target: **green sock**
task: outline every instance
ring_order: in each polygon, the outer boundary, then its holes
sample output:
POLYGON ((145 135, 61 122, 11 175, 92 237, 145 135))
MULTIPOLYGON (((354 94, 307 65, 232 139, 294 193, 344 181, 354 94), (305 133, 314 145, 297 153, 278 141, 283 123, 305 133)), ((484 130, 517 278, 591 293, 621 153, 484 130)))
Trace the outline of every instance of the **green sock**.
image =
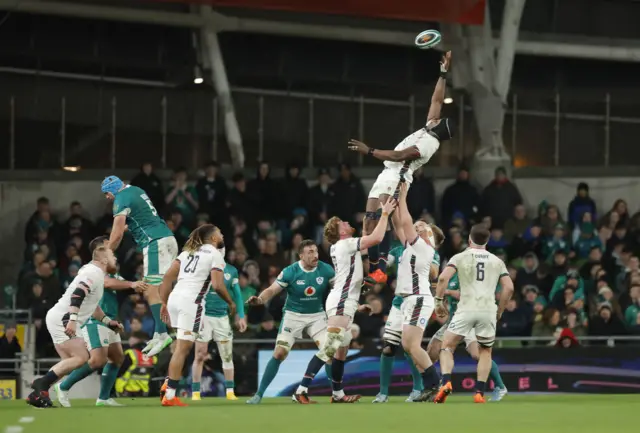
POLYGON ((387 356, 381 353, 380 364, 380 394, 389 395, 389 387, 393 370, 394 356, 387 356))
POLYGON ((498 366, 495 362, 496 361, 492 361, 492 366, 490 372, 490 378, 494 380, 495 386, 502 389, 505 388, 505 385, 500 374, 498 366))
POLYGON ((200 392, 200 382, 192 382, 192 387, 191 385, 192 392, 200 392))
POLYGON ((271 358, 266 366, 264 374, 258 388, 257 395, 263 397, 264 393, 277 374, 281 363, 281 361, 274 358, 271 358))
POLYGON ((61 390, 66 391, 70 390, 73 385, 92 374, 94 370, 90 367, 88 363, 86 363, 78 368, 74 370, 64 379, 60 385, 61 390))
POLYGON ((235 380, 225 380, 225 387, 228 391, 229 389, 233 390, 235 386, 234 381, 235 380))
POLYGON ((327 379, 331 385, 332 383, 332 373, 331 364, 325 364, 325 374, 327 375, 327 379))
POLYGON ((155 323, 155 332, 158 333, 162 334, 163 333, 167 333, 167 328, 163 321, 162 321, 160 313, 161 308, 161 304, 152 304, 154 305, 150 305, 150 307, 155 323))
POLYGON ((405 351, 405 357, 410 367, 413 381, 413 390, 424 391, 424 386, 422 376, 412 359, 410 355, 405 351))
POLYGON ((113 363, 109 362, 104 368, 101 377, 101 382, 100 386, 99 399, 103 400, 107 400, 111 397, 111 392, 113 388, 117 378, 119 370, 119 366, 118 366, 113 363))

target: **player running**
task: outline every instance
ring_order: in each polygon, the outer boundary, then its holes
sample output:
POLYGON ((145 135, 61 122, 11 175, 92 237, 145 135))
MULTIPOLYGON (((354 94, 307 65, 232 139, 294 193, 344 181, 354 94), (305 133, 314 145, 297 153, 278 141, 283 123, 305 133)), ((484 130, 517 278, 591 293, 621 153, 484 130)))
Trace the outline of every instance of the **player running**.
POLYGON ((360 395, 346 396, 343 389, 343 381, 345 357, 349 342, 345 335, 350 332, 350 328, 357 310, 366 311, 368 306, 358 306, 363 280, 363 269, 361 251, 380 243, 387 228, 389 215, 397 205, 396 199, 389 198, 383 204, 380 220, 371 234, 357 238, 353 238, 354 230, 348 222, 333 217, 325 224, 324 237, 331 244, 330 253, 334 266, 336 276, 334 284, 326 302, 326 309, 328 317, 327 335, 320 349, 310 362, 301 384, 295 395, 299 403, 306 404, 314 403, 308 396, 308 386, 324 363, 332 362, 332 403, 354 403, 360 399, 360 395))
MULTIPOLYGON (((74 371, 63 380, 54 386, 57 399, 62 407, 71 407, 68 394, 72 386, 90 375, 97 370, 102 369, 100 392, 95 406, 123 406, 115 401, 110 395, 118 375, 119 370, 124 358, 120 334, 92 317, 82 327, 82 335, 90 354, 89 361, 74 371)), ((98 305, 108 317, 115 318, 119 317, 119 305, 117 297, 117 291, 131 289, 141 291, 146 290, 146 284, 142 282, 127 282, 117 274, 110 274, 104 277, 104 293, 98 305)), ((108 236, 101 236, 91 241, 88 248, 92 253, 97 247, 102 246, 108 240, 108 236)))
POLYGON ((58 380, 84 364, 89 360, 89 354, 82 339, 77 335, 78 327, 83 325, 92 316, 113 330, 122 331, 123 327, 120 323, 106 315, 98 305, 104 291, 104 279, 107 274, 116 272, 116 260, 112 251, 104 247, 99 247, 94 250, 91 262, 82 267, 61 298, 46 314, 46 325, 56 349, 62 360, 55 365, 42 377, 32 383, 33 392, 28 395, 27 403, 38 408, 46 408, 53 407, 48 391, 58 380))
MULTIPOLYGON (((216 344, 222 363, 222 367, 225 380, 226 400, 237 400, 234 390, 233 332, 229 315, 229 309, 227 303, 214 291, 209 291, 205 298, 205 315, 203 323, 203 330, 197 336, 195 346, 195 356, 192 368, 192 400, 196 401, 201 400, 200 391, 200 384, 204 363, 208 353, 209 342, 213 340, 216 344)), ((244 314, 244 309, 242 296, 238 281, 238 273, 236 267, 226 263, 224 270, 224 282, 227 290, 233 298, 237 308, 237 314, 234 319, 236 327, 241 333, 246 331, 247 325, 244 314)), ((225 257, 225 251, 223 247, 220 252, 225 257)))
MULTIPOLYGON (((442 346, 442 342, 445 333, 456 311, 458 302, 460 298, 460 287, 457 272, 451 278, 444 295, 447 297, 448 311, 448 319, 431 339, 427 348, 430 357, 433 363, 438 361, 442 346)), ((497 363, 492 360, 491 368, 489 377, 494 381, 495 386, 490 401, 500 401, 507 395, 508 391, 501 377, 497 363)), ((473 329, 464 338, 466 349, 470 356, 477 361, 479 354, 479 345, 473 329)))
POLYGON ((114 251, 118 248, 127 226, 139 248, 143 250, 144 260, 144 281, 150 285, 144 292, 145 297, 150 307, 155 323, 155 331, 152 339, 142 351, 151 357, 156 355, 172 343, 172 339, 168 333, 167 328, 160 318, 161 301, 158 292, 158 288, 166 271, 178 254, 178 245, 171 231, 160 217, 148 196, 142 189, 131 185, 125 185, 117 176, 108 176, 102 183, 101 189, 108 200, 113 201, 113 210, 114 220, 109 240, 108 247, 114 251))
POLYGON ((444 334, 443 347, 440 356, 440 362, 442 374, 442 385, 434 400, 435 403, 443 403, 452 392, 451 375, 454 364, 453 352, 461 341, 474 329, 479 346, 476 391, 474 398, 474 403, 485 403, 484 390, 492 366, 491 353, 495 338, 496 324, 513 292, 513 285, 503 261, 485 249, 490 233, 482 224, 472 226, 469 237, 469 248, 463 252, 453 256, 440 276, 436 290, 436 313, 443 318, 447 312, 443 302, 443 296, 451 278, 457 272, 460 285, 460 299, 457 310, 444 334), (495 290, 498 283, 502 287, 498 307, 495 301, 495 290))
MULTIPOLYGON (((286 290, 287 296, 283 311, 283 316, 273 355, 268 363, 256 394, 248 400, 246 404, 260 404, 265 392, 277 374, 281 364, 286 358, 297 340, 302 338, 304 332, 320 347, 325 340, 327 329, 327 317, 323 304, 324 297, 333 282, 335 275, 334 269, 328 264, 318 260, 318 248, 313 240, 303 240, 298 247, 299 261, 285 268, 279 275, 275 282, 258 296, 253 296, 247 300, 249 305, 263 305, 283 290, 286 290)), ((327 368, 327 377, 331 378, 331 371, 327 368)))
MULTIPOLYGON (((425 126, 407 137, 392 150, 382 150, 371 148, 357 140, 350 140, 349 149, 365 155, 370 155, 384 162, 385 167, 376 180, 369 193, 366 206, 365 227, 366 234, 370 234, 374 228, 379 217, 378 210, 381 202, 385 202, 389 196, 394 195, 401 179, 405 180, 409 185, 412 181, 414 171, 428 162, 438 149, 441 143, 452 138, 454 129, 452 120, 448 118, 441 118, 441 112, 445 97, 446 83, 446 75, 451 63, 451 51, 444 55, 440 64, 440 76, 432 96, 425 126)), ((387 255, 390 241, 389 233, 378 246, 374 246, 368 250, 369 262, 369 282, 385 283, 387 279, 385 272, 387 255)))
MULTIPOLYGON (((388 403, 389 387, 393 370, 393 365, 398 347, 402 340, 403 316, 401 309, 404 298, 397 293, 392 302, 392 307, 385 325, 383 337, 384 345, 380 358, 380 391, 372 403, 388 403)), ((405 351, 405 357, 410 367, 413 381, 412 391, 405 402, 418 402, 424 388, 422 376, 409 354, 405 351)), ((441 246, 444 241, 444 235, 441 229, 434 225, 429 225, 434 238, 429 240, 431 244, 435 246, 436 250, 441 246)), ((398 262, 398 270, 400 269, 401 259, 405 250, 404 246, 399 246, 389 251, 389 265, 398 262)), ((433 260, 430 267, 430 278, 433 282, 437 277, 440 267, 440 256, 435 250, 433 260)), ((401 224, 398 220, 397 211, 393 215, 394 227, 398 227, 402 230, 401 224)))
POLYGON ((235 317, 236 307, 225 286, 223 273, 225 266, 224 259, 219 249, 224 247, 224 239, 219 229, 215 225, 207 224, 194 230, 187 241, 181 254, 173 262, 163 278, 160 288, 160 295, 162 302, 162 319, 177 329, 177 344, 169 365, 168 377, 161 389, 162 397, 162 406, 186 406, 176 395, 184 363, 192 348, 197 336, 202 330, 202 315, 205 305, 205 297, 211 286, 228 305, 230 315, 235 317), (172 287, 176 279, 178 284, 172 287))

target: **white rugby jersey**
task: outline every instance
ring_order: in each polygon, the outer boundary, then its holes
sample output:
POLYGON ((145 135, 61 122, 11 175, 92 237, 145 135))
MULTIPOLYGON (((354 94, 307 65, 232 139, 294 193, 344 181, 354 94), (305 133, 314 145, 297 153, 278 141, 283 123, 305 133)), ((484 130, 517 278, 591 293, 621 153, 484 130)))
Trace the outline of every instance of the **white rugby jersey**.
POLYGON ((396 295, 422 295, 432 297, 430 286, 430 273, 431 265, 434 259, 435 249, 428 244, 418 235, 413 241, 407 241, 398 265, 398 274, 395 292, 396 295))
POLYGON ((456 311, 497 311, 495 292, 500 278, 508 274, 505 263, 498 257, 484 249, 469 248, 461 253, 454 255, 446 265, 454 267, 457 271, 460 287, 460 300, 456 311))
POLYGON ((399 151, 415 146, 420 151, 420 157, 414 160, 405 162, 384 161, 385 168, 391 169, 399 174, 402 172, 407 182, 411 183, 413 179, 412 175, 415 170, 427 163, 439 148, 440 144, 439 140, 427 132, 426 128, 422 128, 407 137, 393 149, 399 151))
POLYGON ((80 268, 77 275, 69 285, 62 296, 52 309, 61 315, 63 315, 69 312, 72 294, 79 287, 85 289, 88 293, 84 299, 79 309, 77 323, 82 325, 91 317, 104 293, 104 279, 106 275, 102 269, 93 263, 88 263, 80 268))
POLYGON ((364 278, 362 261, 360 249, 360 238, 349 238, 340 240, 330 247, 330 253, 335 271, 335 278, 332 291, 340 291, 342 300, 349 298, 357 301, 360 297, 362 283, 364 278))
POLYGON ((181 252, 177 259, 180 261, 180 271, 178 276, 177 283, 172 292, 172 295, 179 295, 184 298, 191 299, 196 303, 201 303, 208 292, 211 281, 211 271, 215 269, 216 271, 224 272, 225 264, 224 259, 220 251, 211 244, 205 244, 192 254, 185 251, 181 252))

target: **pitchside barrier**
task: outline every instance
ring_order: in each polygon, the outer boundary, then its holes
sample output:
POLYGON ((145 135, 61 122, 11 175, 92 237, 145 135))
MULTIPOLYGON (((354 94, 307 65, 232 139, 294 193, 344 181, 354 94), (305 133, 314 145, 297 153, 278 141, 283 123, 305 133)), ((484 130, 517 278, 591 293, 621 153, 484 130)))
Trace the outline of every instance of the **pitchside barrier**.
MULTIPOLYGON (((545 393, 640 393, 640 337, 619 336, 615 337, 580 337, 580 346, 571 348, 556 347, 552 338, 519 337, 497 339, 492 358, 498 363, 504 381, 510 392, 545 393)), ((252 394, 256 390, 270 356, 276 340, 239 339, 234 341, 236 355, 236 389, 239 395, 252 394)), ((378 392, 379 378, 380 341, 372 341, 362 349, 350 349, 345 367, 344 381, 348 392, 374 396, 378 392)), ((0 399, 22 398, 28 390, 31 381, 45 373, 58 359, 35 359, 23 353, 17 359, 0 361, 0 399)), ((293 350, 283 364, 277 376, 265 393, 266 397, 288 396, 292 394, 302 377, 309 361, 315 353, 312 340, 302 340, 299 345, 307 349, 293 350)), ((461 346, 455 353, 454 388, 457 392, 474 391, 476 364, 461 346)), ((394 365, 391 387, 391 395, 405 395, 411 391, 412 384, 409 367, 403 354, 399 352, 394 365)), ((220 368, 213 343, 210 347, 214 355, 213 371, 205 370, 202 381, 204 392, 211 396, 224 395, 223 378, 216 370, 220 368)), ((95 398, 99 388, 99 376, 95 374, 74 385, 70 398, 95 398)), ((313 382, 310 392, 315 395, 329 395, 331 384, 322 369, 313 382)), ((152 395, 156 395, 166 372, 156 371, 150 385, 152 395)), ((182 395, 189 395, 190 374, 182 382, 182 395)), ((190 366, 192 357, 186 361, 190 366)), ((490 380, 489 387, 494 387, 490 380)))

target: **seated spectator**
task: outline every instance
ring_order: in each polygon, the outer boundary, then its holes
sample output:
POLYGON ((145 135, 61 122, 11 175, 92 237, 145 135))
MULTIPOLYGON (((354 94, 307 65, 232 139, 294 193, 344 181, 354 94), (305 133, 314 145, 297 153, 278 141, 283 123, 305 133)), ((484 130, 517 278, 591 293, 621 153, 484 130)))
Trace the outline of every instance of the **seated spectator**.
POLYGON ((570 246, 569 242, 565 239, 565 227, 563 223, 557 223, 554 229, 552 236, 548 238, 544 244, 543 248, 543 252, 544 260, 548 262, 552 261, 556 251, 561 250, 569 254, 570 250, 570 246))
POLYGON ((45 197, 40 197, 37 201, 37 208, 25 225, 25 241, 28 243, 35 239, 36 235, 39 230, 44 230, 48 232, 49 236, 55 243, 59 233, 59 227, 52 215, 49 200, 45 197))
POLYGON ((544 240, 541 227, 538 222, 534 221, 530 227, 525 231, 522 237, 515 238, 510 247, 509 256, 514 258, 521 257, 528 252, 533 252, 538 258, 542 258, 542 249, 544 240))
POLYGON ((514 283, 514 287, 517 294, 522 290, 524 286, 532 285, 537 286, 538 279, 536 275, 539 265, 538 259, 533 252, 529 252, 524 255, 522 262, 522 265, 518 271, 514 283))
MULTIPOLYGON (((592 198, 589 195, 589 187, 587 183, 581 182, 577 188, 577 193, 569 205, 567 216, 567 222, 573 227, 579 226, 581 222, 587 222, 583 220, 583 216, 586 212, 591 216, 595 216, 597 212, 596 205, 592 198)), ((592 223, 592 220, 588 221, 592 223)))
POLYGON ((508 242, 512 242, 515 238, 523 236, 526 230, 531 224, 531 219, 527 217, 526 209, 523 204, 519 204, 515 206, 514 211, 513 217, 508 220, 505 224, 504 231, 504 237, 508 242))
MULTIPOLYGON (((542 320, 535 322, 532 329, 532 337, 554 337, 559 325, 561 317, 560 312, 554 308, 548 308, 543 313, 542 320)), ((547 342, 549 341, 537 341, 536 345, 553 345, 556 341, 547 342)))
POLYGON ((71 236, 78 234, 87 242, 92 238, 95 230, 94 227, 93 222, 85 217, 85 213, 81 204, 79 201, 73 201, 70 205, 70 210, 69 208, 70 215, 62 228, 62 235, 60 240, 63 244, 67 242, 71 236))
POLYGON ((171 226, 169 226, 173 233, 180 248, 184 245, 186 241, 189 237, 191 230, 187 224, 182 212, 178 209, 172 209, 170 215, 171 226))
POLYGON ((42 286, 38 281, 32 285, 31 292, 28 298, 28 304, 27 308, 31 310, 32 317, 35 319, 45 319, 47 311, 53 306, 57 299, 47 299, 44 294, 44 291, 42 286))
POLYGON ((625 226, 628 226, 630 219, 627 205, 626 201, 622 199, 617 199, 612 208, 603 217, 601 223, 603 225, 615 226, 620 223, 625 226), (613 214, 618 214, 614 218, 613 214), (611 222, 612 220, 617 222, 611 222))
MULTIPOLYGON (((640 308, 640 284, 635 283, 631 285, 629 291, 622 294, 619 299, 619 302, 623 311, 625 311, 625 318, 627 318, 627 311, 633 311, 634 307, 636 309, 640 308)), ((627 323, 634 323, 635 319, 630 320, 632 321, 627 320, 626 319, 627 323)), ((629 313, 633 316, 634 317, 633 313, 629 313)))
POLYGON ((545 238, 553 236, 557 225, 560 224, 564 225, 559 209, 556 205, 550 204, 546 209, 544 215, 540 218, 540 222, 542 229, 542 233, 545 238))
MULTIPOLYGON (((623 322, 614 314, 612 305, 608 302, 604 302, 599 304, 596 316, 591 318, 589 325, 589 336, 618 336, 625 335, 627 332, 623 322)), ((599 341, 592 344, 606 344, 606 341, 599 341)))
POLYGON ((491 235, 488 241, 487 245, 487 249, 491 252, 495 254, 496 250, 504 250, 508 246, 508 242, 504 237, 502 229, 494 228, 491 231, 491 235))
POLYGON ((516 300, 512 298, 508 303, 497 326, 497 336, 511 337, 518 336, 526 336, 530 328, 529 317, 525 309, 519 306, 516 300))
POLYGON ((564 329, 568 329, 577 337, 582 337, 587 335, 588 331, 586 324, 588 324, 588 320, 581 320, 582 315, 577 310, 573 309, 567 310, 565 319, 566 323, 566 328, 564 329))
POLYGON ((450 258, 466 249, 468 245, 462 235, 461 231, 456 227, 454 227, 449 230, 449 235, 444 244, 442 253, 443 257, 450 258))
POLYGON ((4 335, 0 339, 0 359, 14 359, 22 350, 20 343, 16 335, 17 329, 16 325, 12 323, 7 323, 5 327, 4 335))
POLYGON ((585 279, 596 275, 592 273, 592 269, 597 265, 601 270, 601 263, 603 254, 601 248, 595 245, 590 251, 586 262, 581 266, 580 271, 580 275, 585 279))
POLYGON ((636 256, 631 256, 628 260, 624 269, 616 276, 615 286, 615 292, 618 294, 622 293, 626 289, 624 288, 630 287, 631 276, 640 272, 640 259, 636 256))
POLYGON ((20 284, 20 288, 18 294, 18 300, 19 304, 27 308, 27 299, 34 283, 39 282, 43 288, 44 295, 47 299, 51 299, 56 301, 62 296, 62 287, 58 278, 54 273, 51 264, 45 261, 39 265, 35 272, 25 275, 22 282, 20 284))
POLYGON ((513 210, 515 206, 523 202, 522 198, 516 185, 507 178, 505 167, 498 167, 495 171, 495 178, 483 191, 481 197, 481 204, 482 214, 491 216, 494 227, 503 228, 505 223, 513 214, 513 210))
POLYGON ((566 252, 562 250, 559 250, 554 253, 552 265, 550 271, 551 276, 555 279, 566 274, 569 269, 569 261, 568 256, 566 252))
MULTIPOLYGON (((574 245, 580 237, 581 233, 581 227, 583 223, 589 223, 594 224, 594 223, 593 218, 593 214, 589 212, 585 212, 585 213, 581 215, 580 219, 574 223, 573 228, 571 240, 574 245)), ((598 231, 594 225, 594 236, 598 236, 598 231)))
POLYGON ((25 261, 30 261, 34 253, 38 251, 46 252, 46 260, 49 261, 57 262, 56 246, 53 240, 49 238, 49 232, 44 229, 40 229, 35 232, 35 237, 27 246, 24 257, 25 261))
POLYGON ((146 303, 142 301, 138 301, 135 305, 133 312, 133 317, 124 321, 123 324, 126 332, 131 333, 131 322, 134 318, 138 319, 141 323, 142 327, 142 331, 149 335, 153 335, 155 323, 153 318, 150 314, 146 303))
POLYGON ((580 276, 578 272, 572 269, 567 272, 566 275, 557 277, 549 295, 549 299, 552 303, 558 294, 562 294, 564 290, 568 287, 572 288, 574 290, 576 299, 584 299, 585 295, 584 290, 584 280, 580 276))
POLYGON ((580 345, 573 331, 568 328, 564 328, 561 332, 556 342, 555 346, 559 348, 566 348, 564 349, 570 348, 579 347, 580 345))
POLYGON ((599 238, 594 235, 594 228, 593 224, 589 223, 583 223, 580 228, 581 232, 579 239, 575 243, 573 248, 575 252, 578 259, 587 259, 591 250, 594 246, 602 248, 602 244, 599 238))

